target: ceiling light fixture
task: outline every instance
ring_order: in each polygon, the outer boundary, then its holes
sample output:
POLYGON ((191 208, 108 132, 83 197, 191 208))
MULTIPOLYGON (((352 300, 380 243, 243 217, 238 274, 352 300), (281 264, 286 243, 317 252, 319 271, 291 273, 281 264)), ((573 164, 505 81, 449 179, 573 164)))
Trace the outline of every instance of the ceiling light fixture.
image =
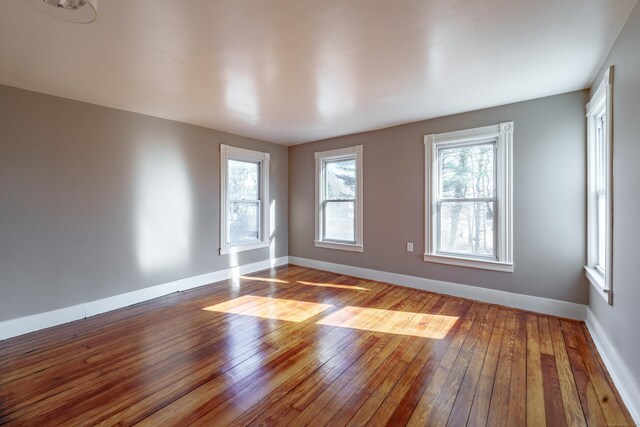
POLYGON ((34 8, 50 16, 67 21, 77 23, 90 23, 96 20, 97 16, 97 0, 28 0, 27 3, 34 8))

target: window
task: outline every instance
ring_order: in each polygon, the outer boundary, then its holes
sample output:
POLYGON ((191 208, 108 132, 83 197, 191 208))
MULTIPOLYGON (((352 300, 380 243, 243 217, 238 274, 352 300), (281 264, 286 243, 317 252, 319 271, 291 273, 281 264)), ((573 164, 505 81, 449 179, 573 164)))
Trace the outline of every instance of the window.
POLYGON ((434 135, 425 135, 425 141, 425 261, 509 272, 513 272, 512 227, 512 156, 513 122, 497 125, 434 135))
POLYGON ((221 145, 221 237, 220 254, 225 254, 270 246, 266 224, 269 224, 269 199, 268 194, 269 182, 269 153, 264 153, 221 145))
POLYGON ((604 299, 611 303, 611 280, 612 276, 611 267, 611 241, 612 185, 611 173, 612 153, 612 129, 611 110, 612 70, 609 69, 587 106, 588 150, 588 257, 586 269, 587 277, 604 299))
POLYGON ((316 228, 315 245, 319 247, 363 252, 362 203, 362 146, 315 153, 316 163, 316 228))

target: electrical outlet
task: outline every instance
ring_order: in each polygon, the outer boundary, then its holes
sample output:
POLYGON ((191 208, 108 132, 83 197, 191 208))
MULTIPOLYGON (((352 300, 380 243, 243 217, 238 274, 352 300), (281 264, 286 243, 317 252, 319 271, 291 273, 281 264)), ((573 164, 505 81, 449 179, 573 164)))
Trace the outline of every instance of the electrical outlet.
POLYGON ((407 242, 407 251, 409 252, 413 252, 413 243, 411 242, 407 242))

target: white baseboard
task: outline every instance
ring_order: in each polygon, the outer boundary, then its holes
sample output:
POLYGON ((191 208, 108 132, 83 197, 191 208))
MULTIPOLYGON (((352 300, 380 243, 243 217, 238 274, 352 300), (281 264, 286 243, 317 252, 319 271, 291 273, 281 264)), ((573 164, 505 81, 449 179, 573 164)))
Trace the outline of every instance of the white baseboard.
POLYGON ((627 407, 636 424, 640 426, 640 386, 635 382, 624 361, 620 358, 616 349, 611 343, 592 310, 588 307, 586 311, 586 317, 585 322, 600 355, 620 395, 627 407))
POLYGON ((599 353, 620 395, 630 412, 636 424, 640 426, 640 386, 636 384, 626 365, 619 356, 615 347, 611 344, 592 311, 588 306, 556 300, 465 285, 357 267, 289 256, 289 262, 296 265, 383 282, 449 295, 476 300, 551 315, 585 321, 599 353))
POLYGON ((640 426, 640 388, 634 381, 625 364, 609 341, 600 324, 591 310, 584 305, 555 300, 424 278, 290 256, 273 259, 217 271, 170 282, 82 304, 11 320, 0 322, 0 340, 81 319, 169 294, 221 281, 240 275, 254 272, 289 263, 312 268, 439 293, 547 314, 579 320, 584 320, 599 352, 620 394, 636 423, 640 426))
POLYGON ((441 281, 406 275, 375 270, 296 257, 289 255, 289 263, 298 265, 378 281, 449 295, 495 304, 572 319, 585 320, 586 305, 496 290, 441 281))
POLYGON ((267 269, 277 266, 288 264, 288 256, 271 260, 267 260, 226 269, 165 283, 118 295, 73 306, 6 321, 0 322, 0 340, 5 339, 92 316, 152 299, 175 292, 181 291, 229 279, 235 276, 267 269))

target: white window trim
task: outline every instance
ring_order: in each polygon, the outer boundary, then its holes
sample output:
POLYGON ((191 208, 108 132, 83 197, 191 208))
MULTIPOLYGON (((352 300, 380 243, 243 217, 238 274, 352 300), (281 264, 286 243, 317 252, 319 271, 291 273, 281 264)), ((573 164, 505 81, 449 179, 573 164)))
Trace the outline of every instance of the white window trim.
POLYGON ((612 101, 613 71, 613 65, 606 72, 601 82, 586 107, 587 129, 588 134, 587 138, 588 190, 587 210, 588 236, 587 264, 585 268, 587 278, 597 292, 608 304, 612 304, 613 264, 612 260, 613 256, 613 177, 612 173, 613 153, 613 105, 612 101), (595 119, 606 112, 605 152, 607 157, 605 161, 606 169, 605 174, 607 194, 607 202, 605 210, 608 214, 606 219, 605 256, 605 275, 596 269, 597 259, 597 216, 594 212, 597 207, 597 201, 594 192, 596 178, 593 152, 596 139, 595 134, 596 130, 595 119))
POLYGON ((362 160, 363 154, 363 145, 334 150, 315 153, 315 238, 314 243, 316 247, 349 251, 363 252, 364 248, 363 239, 363 164, 362 160), (321 199, 323 184, 323 162, 327 160, 337 160, 343 158, 352 158, 355 156, 356 163, 356 186, 355 209, 355 243, 349 243, 322 241, 322 235, 323 213, 321 207, 321 199))
POLYGON ((269 166, 270 154, 256 151, 239 148, 221 144, 221 184, 220 189, 221 193, 220 214, 220 255, 223 255, 268 247, 270 245, 269 226, 269 166), (256 162, 260 162, 260 182, 261 220, 259 226, 259 240, 245 243, 231 244, 227 244, 227 190, 228 160, 234 160, 256 162))
POLYGON ((425 149, 425 246, 424 261, 452 265, 505 272, 514 272, 513 253, 513 136, 514 126, 513 122, 506 122, 501 124, 446 133, 425 135, 424 139, 425 149), (496 215, 498 219, 497 226, 496 251, 497 260, 489 260, 455 254, 443 254, 437 253, 436 242, 436 206, 434 199, 439 185, 438 181, 437 150, 442 146, 479 143, 489 141, 496 141, 496 167, 497 171, 496 190, 496 215))

